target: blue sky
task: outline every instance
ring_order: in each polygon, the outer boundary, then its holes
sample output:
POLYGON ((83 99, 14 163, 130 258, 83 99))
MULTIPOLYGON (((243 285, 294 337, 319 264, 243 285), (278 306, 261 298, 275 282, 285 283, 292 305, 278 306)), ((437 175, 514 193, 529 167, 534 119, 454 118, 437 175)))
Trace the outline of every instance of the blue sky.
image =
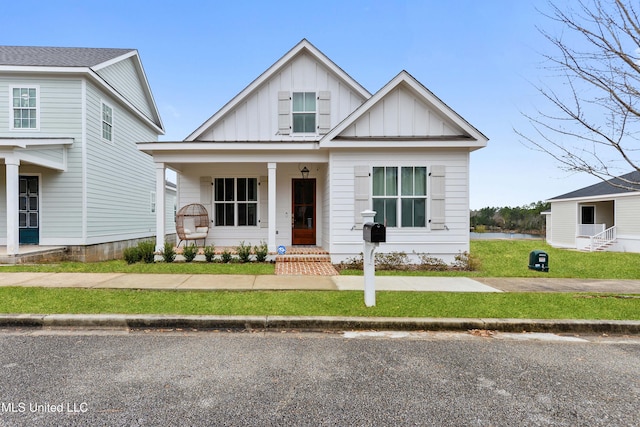
POLYGON ((544 84, 548 73, 540 56, 551 47, 536 30, 537 25, 553 32, 562 31, 535 9, 547 10, 545 0, 524 0, 320 1, 170 1, 112 0, 108 1, 23 0, 19 2, 4 2, 0 16, 0 45, 137 48, 139 52, 166 130, 161 140, 182 140, 303 38, 307 39, 373 94, 402 70, 406 70, 490 139, 488 147, 471 154, 471 209, 489 206, 519 206, 559 195, 596 182, 594 177, 563 172, 551 157, 528 148, 515 133, 514 128, 533 134, 522 113, 534 114, 546 106, 532 84, 544 84))

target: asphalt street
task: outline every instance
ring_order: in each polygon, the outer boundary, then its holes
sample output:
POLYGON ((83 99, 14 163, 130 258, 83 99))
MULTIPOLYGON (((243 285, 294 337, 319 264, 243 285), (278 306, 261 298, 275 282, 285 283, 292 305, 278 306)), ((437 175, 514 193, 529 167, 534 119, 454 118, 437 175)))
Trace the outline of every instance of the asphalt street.
POLYGON ((627 426, 640 425, 640 341, 637 337, 567 336, 544 334, 437 333, 379 332, 320 333, 272 332, 194 332, 186 330, 66 329, 37 330, 8 328, 0 331, 0 426, 67 425, 176 425, 244 425, 376 425, 508 426, 517 425, 627 426))

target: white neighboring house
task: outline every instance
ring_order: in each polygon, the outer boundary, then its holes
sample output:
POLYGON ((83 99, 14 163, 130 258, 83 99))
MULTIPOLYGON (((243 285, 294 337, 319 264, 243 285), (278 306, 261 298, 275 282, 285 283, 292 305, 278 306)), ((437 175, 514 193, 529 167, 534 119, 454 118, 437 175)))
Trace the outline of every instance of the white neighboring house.
MULTIPOLYGON (((375 94, 371 94, 308 41, 302 40, 184 140, 180 142, 153 142, 139 144, 139 149, 152 155, 157 167, 156 183, 163 186, 165 167, 178 171, 178 208, 191 203, 201 203, 207 208, 211 221, 207 241, 218 246, 235 246, 241 241, 255 245, 264 240, 272 253, 281 245, 315 245, 327 250, 335 263, 356 255, 363 251, 362 211, 369 209, 377 211, 376 221, 387 225, 387 242, 380 246, 379 252, 427 253, 451 262, 459 252, 469 251, 469 174, 470 152, 486 146, 488 139, 404 70, 375 94)), ((157 246, 163 243, 164 215, 157 213, 157 246)))
POLYGON ((623 252, 640 252, 640 186, 632 185, 636 190, 622 188, 611 184, 630 186, 627 182, 640 183, 640 172, 635 171, 605 182, 598 183, 548 200, 551 204, 551 211, 546 213, 547 242, 552 246, 557 247, 591 251, 600 250, 623 252))
POLYGON ((0 210, 0 245, 6 246, 5 259, 16 262, 35 247, 63 246, 71 259, 92 260, 117 257, 122 249, 137 239, 155 236, 155 218, 158 208, 156 191, 154 164, 151 157, 137 150, 136 142, 155 140, 165 132, 137 50, 130 49, 0 46, 0 204, 7 208, 0 210))

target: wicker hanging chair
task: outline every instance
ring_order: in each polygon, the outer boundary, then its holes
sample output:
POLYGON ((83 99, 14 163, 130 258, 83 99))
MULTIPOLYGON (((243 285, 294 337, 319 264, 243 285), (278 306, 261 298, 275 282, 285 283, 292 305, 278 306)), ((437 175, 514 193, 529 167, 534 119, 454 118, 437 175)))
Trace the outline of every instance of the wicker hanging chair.
POLYGON ((197 245, 197 240, 203 239, 203 245, 204 247, 209 228, 209 216, 205 207, 200 204, 189 204, 181 208, 176 215, 176 231, 179 239, 178 248, 183 241, 195 240, 197 245))

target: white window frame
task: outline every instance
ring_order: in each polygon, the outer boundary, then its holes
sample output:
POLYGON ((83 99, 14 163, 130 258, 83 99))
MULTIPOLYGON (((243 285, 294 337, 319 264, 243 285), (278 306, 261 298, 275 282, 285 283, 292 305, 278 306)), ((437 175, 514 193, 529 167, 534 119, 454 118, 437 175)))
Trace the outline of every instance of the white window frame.
POLYGON ((212 200, 213 210, 212 214, 213 218, 212 222, 214 227, 219 228, 225 227, 226 228, 247 228, 251 227, 258 228, 260 227, 260 197, 259 178, 255 176, 243 176, 237 177, 219 176, 213 178, 213 196, 212 200), (256 200, 238 200, 238 179, 252 179, 256 181, 255 190, 256 200), (255 224, 239 225, 239 204, 255 204, 255 224), (219 225, 217 215, 217 204, 233 204, 233 225, 219 225), (222 180, 233 179, 233 200, 217 200, 217 182, 222 179, 222 180))
POLYGON ((292 91, 291 96, 291 128, 292 134, 316 134, 318 127, 318 93, 313 91, 292 91), (314 119, 313 130, 305 132, 306 131, 295 131, 295 118, 296 114, 302 114, 309 115, 313 114, 314 119), (298 111, 294 109, 294 99, 296 96, 296 94, 303 94, 303 109, 298 111), (311 95, 314 101, 314 110, 310 111, 304 110, 306 103, 304 99, 307 95, 311 95))
POLYGON ((115 110, 112 105, 104 100, 101 100, 100 107, 100 136, 103 141, 110 143, 114 143, 115 127, 115 110), (111 122, 106 121, 104 117, 104 109, 105 107, 109 108, 111 112, 111 122), (110 139, 104 136, 105 125, 110 126, 110 139))
POLYGON ((155 191, 151 191, 150 194, 150 213, 156 213, 157 207, 157 202, 156 193, 155 191))
MULTIPOLYGON (((428 176, 429 170, 427 166, 423 164, 413 165, 402 164, 404 165, 387 165, 373 166, 371 172, 371 188, 372 208, 374 199, 396 199, 396 205, 395 209, 396 219, 396 225, 387 227, 393 228, 416 229, 429 229, 428 213, 429 207, 429 183, 428 176), (414 169, 413 175, 415 178, 415 168, 425 168, 425 195, 402 195, 402 168, 410 168, 414 169), (406 199, 424 199, 424 225, 416 226, 402 226, 402 201, 406 199), (374 195, 374 172, 376 168, 385 168, 385 195, 374 195), (397 180, 396 187, 396 195, 386 195, 386 169, 395 167, 397 180)), ((386 219, 382 219, 386 226, 386 219)), ((379 217, 377 212, 376 217, 379 217)))
MULTIPOLYGON (((23 132, 36 131, 40 131, 40 86, 38 85, 30 84, 21 84, 11 85, 9 88, 9 98, 10 120, 10 130, 23 132), (35 107, 32 108, 35 110, 36 127, 28 127, 27 128, 15 126, 15 109, 24 109, 14 107, 13 102, 13 95, 14 89, 34 89, 36 93, 35 94, 35 107)), ((30 106, 28 109, 32 109, 30 106)))

